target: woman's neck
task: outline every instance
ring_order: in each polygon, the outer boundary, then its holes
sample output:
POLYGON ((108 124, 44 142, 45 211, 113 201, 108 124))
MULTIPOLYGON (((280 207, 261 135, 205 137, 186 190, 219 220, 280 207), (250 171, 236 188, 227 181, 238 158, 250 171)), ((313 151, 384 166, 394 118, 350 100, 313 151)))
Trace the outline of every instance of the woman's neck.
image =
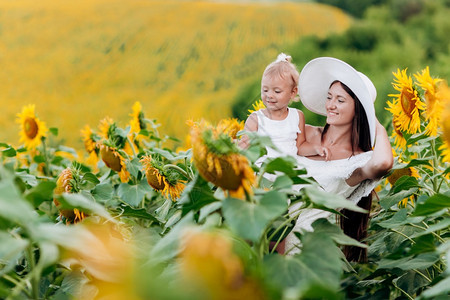
POLYGON ((352 127, 351 125, 347 126, 338 126, 330 125, 327 130, 324 136, 323 141, 323 146, 328 147, 332 147, 337 146, 342 147, 347 149, 351 149, 352 147, 352 127))

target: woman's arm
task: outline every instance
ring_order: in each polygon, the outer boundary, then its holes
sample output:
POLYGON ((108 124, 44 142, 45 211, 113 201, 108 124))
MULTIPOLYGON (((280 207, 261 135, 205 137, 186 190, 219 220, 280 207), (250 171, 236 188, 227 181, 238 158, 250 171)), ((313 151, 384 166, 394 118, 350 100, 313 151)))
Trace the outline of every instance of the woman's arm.
MULTIPOLYGON (((244 128, 245 131, 257 131, 258 129, 258 120, 255 112, 248 117, 245 123, 244 128)), ((238 142, 238 146, 243 149, 247 149, 249 146, 249 139, 247 135, 243 135, 239 141, 238 142)))
POLYGON ((355 170, 352 174, 346 181, 349 186, 354 186, 367 179, 378 179, 385 175, 393 166, 393 157, 391 145, 386 131, 384 127, 376 119, 376 141, 372 157, 365 166, 362 167, 355 170))

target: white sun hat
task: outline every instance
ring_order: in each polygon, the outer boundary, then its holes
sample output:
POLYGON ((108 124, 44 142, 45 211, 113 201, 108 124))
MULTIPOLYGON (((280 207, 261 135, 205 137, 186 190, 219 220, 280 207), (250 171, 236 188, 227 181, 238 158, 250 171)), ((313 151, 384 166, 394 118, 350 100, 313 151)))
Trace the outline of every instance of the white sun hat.
POLYGON ((326 115, 326 101, 328 94, 329 87, 333 81, 337 80, 343 83, 350 88, 360 101, 366 113, 369 127, 371 144, 373 148, 375 138, 376 118, 375 113, 374 102, 376 98, 376 88, 368 77, 362 73, 357 71, 351 66, 345 62, 335 58, 329 57, 320 57, 312 60, 307 63, 302 70, 299 77, 298 90, 300 99, 306 108, 317 114, 326 115))

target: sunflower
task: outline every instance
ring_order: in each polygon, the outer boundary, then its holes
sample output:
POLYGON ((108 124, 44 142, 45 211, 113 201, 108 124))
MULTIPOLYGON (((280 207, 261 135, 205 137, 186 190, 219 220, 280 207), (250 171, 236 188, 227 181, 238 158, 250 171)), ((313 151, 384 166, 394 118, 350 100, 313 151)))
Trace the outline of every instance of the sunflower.
POLYGON ((396 119, 399 130, 412 134, 419 132, 421 123, 420 120, 420 111, 425 110, 425 104, 419 97, 417 89, 413 86, 411 77, 406 74, 406 69, 400 71, 398 68, 397 73, 393 72, 395 78, 393 86, 396 90, 400 92, 399 94, 389 94, 389 96, 394 98, 392 102, 387 102, 388 106, 387 110, 391 112, 396 119))
POLYGON ((441 113, 440 122, 440 126, 442 129, 442 135, 441 135, 443 142, 442 146, 438 149, 442 151, 442 160, 445 162, 450 162, 450 89, 446 83, 439 85, 438 96, 442 101, 443 105, 443 109, 441 113))
POLYGON ((201 176, 217 186, 229 191, 233 194, 240 195, 244 195, 244 192, 251 193, 251 187, 255 180, 255 176, 246 157, 240 154, 239 150, 228 134, 218 130, 207 123, 203 121, 191 127, 191 136, 193 148, 193 160, 201 176))
POLYGON ((21 125, 20 138, 20 142, 24 143, 26 148, 31 149, 35 149, 41 142, 43 137, 45 137, 48 131, 46 124, 38 119, 35 114, 35 104, 24 106, 21 113, 17 114, 18 119, 15 121, 21 125))
POLYGON ((253 110, 251 109, 248 110, 249 114, 247 115, 249 115, 254 112, 264 108, 266 108, 262 100, 260 99, 256 101, 252 104, 253 110))
POLYGON ((438 126, 440 121, 440 117, 442 112, 442 104, 440 100, 437 96, 437 89, 438 83, 443 80, 438 78, 433 79, 430 75, 429 68, 427 65, 426 69, 422 70, 422 73, 418 73, 414 75, 417 81, 417 85, 421 87, 424 91, 424 95, 426 106, 425 117, 428 122, 425 129, 426 134, 433 136, 436 136, 438 132, 438 126))
POLYGON ((244 129, 244 122, 239 120, 235 118, 230 118, 228 119, 224 119, 220 120, 217 126, 217 131, 219 131, 229 135, 232 139, 236 139, 236 136, 238 132, 244 129))
MULTIPOLYGON (((53 194, 60 195, 65 192, 68 193, 77 193, 79 190, 79 186, 80 179, 79 172, 75 169, 68 167, 61 172, 57 180, 57 184, 53 194)), ((60 209, 61 203, 54 197, 53 202, 60 212, 60 216, 64 217, 67 224, 76 223, 80 222, 87 216, 84 212, 77 209, 60 209)))
POLYGON ((159 191, 166 197, 169 197, 174 201, 179 198, 185 186, 185 181, 179 179, 179 174, 175 171, 165 170, 163 164, 156 159, 152 159, 151 154, 143 157, 140 161, 143 165, 147 180, 150 186, 159 191))
POLYGON ((103 143, 99 145, 101 157, 106 166, 115 171, 119 174, 121 181, 125 183, 129 181, 130 173, 127 171, 125 159, 119 152, 118 149, 107 145, 103 143))

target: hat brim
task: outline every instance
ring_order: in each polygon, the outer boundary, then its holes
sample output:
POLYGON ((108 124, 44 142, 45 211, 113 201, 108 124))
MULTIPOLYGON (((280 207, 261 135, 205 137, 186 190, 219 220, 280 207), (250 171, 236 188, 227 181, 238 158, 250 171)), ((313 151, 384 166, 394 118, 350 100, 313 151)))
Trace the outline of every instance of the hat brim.
POLYGON ((358 72, 350 65, 338 59, 330 57, 319 57, 308 62, 302 70, 299 77, 298 90, 299 95, 302 102, 307 109, 317 114, 326 115, 326 101, 330 84, 337 80, 349 87, 358 98, 362 105, 366 113, 369 125, 370 137, 372 146, 374 145, 376 121, 375 110, 373 103, 375 96, 368 85, 367 79, 373 87, 373 85, 367 77, 363 80, 363 74, 358 72))

